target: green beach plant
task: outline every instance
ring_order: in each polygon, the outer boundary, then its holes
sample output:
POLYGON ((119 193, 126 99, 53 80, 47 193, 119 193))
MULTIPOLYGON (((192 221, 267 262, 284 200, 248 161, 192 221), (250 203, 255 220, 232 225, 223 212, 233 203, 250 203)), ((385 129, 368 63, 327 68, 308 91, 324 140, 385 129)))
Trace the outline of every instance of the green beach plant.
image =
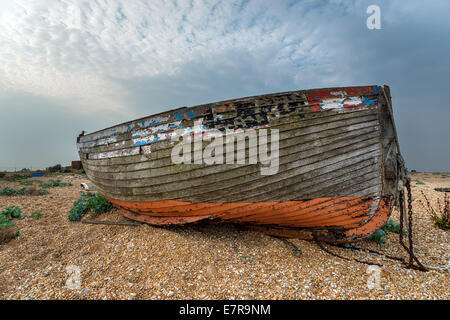
POLYGON ((86 197, 82 196, 76 201, 74 203, 73 207, 70 211, 68 215, 69 221, 80 221, 82 217, 88 213, 91 210, 98 214, 105 212, 111 209, 112 205, 109 201, 100 195, 96 193, 94 196, 90 195, 86 197))
POLYGON ((431 204, 429 200, 422 190, 422 194, 426 202, 418 200, 422 206, 426 211, 431 218, 434 223, 434 226, 444 230, 450 229, 450 199, 447 193, 445 191, 443 200, 441 203, 441 199, 437 198, 438 209, 437 213, 431 204))
MULTIPOLYGON (((396 222, 395 222, 390 218, 383 226, 372 234, 368 239, 375 242, 381 246, 384 247, 386 239, 386 236, 387 232, 391 232, 399 234, 400 232, 400 223, 396 222)), ((403 235, 407 236, 407 233, 404 229, 403 234, 403 235)))
POLYGON ((42 214, 38 211, 33 211, 35 212, 31 213, 31 217, 35 218, 37 220, 41 218, 42 216, 42 214))
POLYGON ((23 219, 25 216, 23 212, 21 210, 19 206, 11 206, 4 209, 4 210, 0 212, 0 215, 4 215, 8 220, 15 218, 19 219, 23 219))
POLYGON ((16 231, 18 229, 13 227, 17 225, 10 221, 15 218, 20 219, 24 219, 24 214, 18 206, 12 206, 6 208, 0 212, 0 243, 8 242, 10 240, 16 237, 20 236, 20 232, 16 231))
POLYGON ((12 196, 27 195, 46 195, 50 193, 47 190, 43 189, 29 188, 13 189, 13 188, 6 187, 0 190, 0 195, 12 196))

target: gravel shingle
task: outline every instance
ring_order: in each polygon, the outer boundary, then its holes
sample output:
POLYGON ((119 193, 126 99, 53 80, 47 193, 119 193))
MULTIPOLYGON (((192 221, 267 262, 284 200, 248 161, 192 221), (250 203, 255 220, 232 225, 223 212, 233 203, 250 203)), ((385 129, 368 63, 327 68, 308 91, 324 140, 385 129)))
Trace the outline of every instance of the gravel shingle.
MULTIPOLYGON (((373 261, 381 264, 379 286, 369 289, 368 284, 378 272, 368 270, 368 265, 340 259, 324 252, 314 243, 294 239, 289 241, 301 249, 301 254, 296 254, 280 240, 257 232, 241 231, 230 225, 199 225, 165 228, 142 225, 137 227, 81 224, 68 221, 67 214, 80 194, 80 183, 87 180, 67 175, 59 178, 74 183, 73 187, 52 188, 48 196, 0 196, 0 209, 18 204, 26 214, 26 219, 15 221, 22 236, 0 246, 0 299, 449 299, 449 273, 444 271, 420 272, 403 268, 398 262, 369 253, 328 246, 331 251, 343 256, 373 261), (39 221, 29 216, 37 209, 44 215, 39 221), (76 280, 79 271, 79 287, 68 286, 71 280, 76 280)), ((433 202, 443 194, 433 190, 437 187, 449 187, 450 175, 414 174, 412 183, 415 215, 414 234, 416 254, 423 263, 430 265, 446 265, 449 258, 448 232, 433 227, 431 221, 417 201, 421 198, 419 190, 424 190, 433 202), (423 181, 424 185, 417 185, 414 181, 423 181)), ((407 257, 398 243, 396 234, 388 233, 385 249, 368 240, 357 243, 358 247, 376 250, 392 255, 407 257)), ((127 221, 118 210, 114 210, 95 219, 113 221, 127 221)), ((11 186, 17 187, 17 183, 0 181, 0 187, 11 186)), ((398 212, 394 211, 392 218, 398 222, 398 212)))

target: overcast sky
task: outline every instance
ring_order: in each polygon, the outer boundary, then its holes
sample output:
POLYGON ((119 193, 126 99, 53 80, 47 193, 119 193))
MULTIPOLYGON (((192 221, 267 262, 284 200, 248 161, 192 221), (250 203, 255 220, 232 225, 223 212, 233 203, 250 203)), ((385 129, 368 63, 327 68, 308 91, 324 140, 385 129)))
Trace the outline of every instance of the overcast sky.
POLYGON ((251 95, 309 88, 358 85, 390 84, 401 149, 409 169, 424 171, 450 171, 450 106, 449 102, 450 70, 450 0, 328 1, 276 1, 272 0, 228 1, 112 1, 88 1, 0 0, 0 169, 41 168, 58 163, 65 165, 78 158, 75 142, 77 135, 83 130, 90 132, 121 122, 182 106, 188 106, 251 95), (374 4, 381 8, 381 30, 369 30, 366 25, 368 6, 374 4))

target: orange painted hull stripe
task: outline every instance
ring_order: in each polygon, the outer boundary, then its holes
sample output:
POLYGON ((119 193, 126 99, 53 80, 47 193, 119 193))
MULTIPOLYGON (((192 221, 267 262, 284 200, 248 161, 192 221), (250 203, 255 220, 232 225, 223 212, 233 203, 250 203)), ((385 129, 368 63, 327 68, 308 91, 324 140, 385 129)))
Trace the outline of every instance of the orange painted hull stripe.
POLYGON ((121 209, 124 215, 131 219, 155 225, 172 225, 193 223, 206 220, 213 222, 224 222, 274 226, 284 228, 297 228, 338 230, 347 237, 363 237, 375 231, 387 221, 391 211, 391 197, 382 198, 375 210, 371 209, 376 203, 374 198, 362 197, 338 197, 336 198, 317 198, 309 200, 297 201, 238 203, 209 203, 205 202, 193 203, 171 200, 148 202, 133 202, 109 199, 114 204, 121 209))

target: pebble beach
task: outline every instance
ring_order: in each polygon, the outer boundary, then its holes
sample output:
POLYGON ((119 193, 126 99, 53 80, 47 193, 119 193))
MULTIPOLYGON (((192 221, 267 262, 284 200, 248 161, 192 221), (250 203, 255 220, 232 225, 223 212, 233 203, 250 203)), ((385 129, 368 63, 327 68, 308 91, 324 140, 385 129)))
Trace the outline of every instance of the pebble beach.
MULTIPOLYGON (((259 232, 244 231, 233 225, 213 225, 203 224, 174 227, 154 227, 149 225, 129 226, 90 224, 68 221, 68 212, 80 195, 81 183, 90 183, 84 176, 64 174, 56 177, 64 182, 70 182, 74 186, 52 188, 47 196, 0 196, 0 211, 9 206, 19 206, 25 214, 25 219, 13 220, 21 235, 0 245, 0 299, 235 299, 406 299, 447 300, 449 296, 449 272, 440 270, 420 271, 404 268, 400 262, 386 258, 384 254, 408 259, 407 255, 398 242, 398 234, 388 232, 384 247, 368 239, 353 244, 361 251, 324 244, 327 250, 350 260, 342 259, 323 250, 315 243, 296 239, 285 241, 259 232), (37 220, 29 215, 37 209, 43 217, 37 220), (376 263, 376 267, 352 260, 376 263), (383 253, 379 254, 367 251, 367 249, 383 253)), ((426 194, 432 205, 437 206, 437 199, 443 199, 444 193, 433 189, 450 187, 450 173, 411 173, 414 217, 413 236, 416 254, 422 263, 431 266, 446 266, 450 258, 449 231, 435 227, 429 215, 421 204, 424 200, 421 191, 426 194)), ((118 209, 113 209, 92 219, 101 221, 127 222, 118 209)), ((21 188, 17 182, 0 181, 0 187, 21 188)), ((394 210, 391 216, 394 221, 398 221, 398 212, 394 210)), ((37 178, 46 182, 48 177, 37 178)))

